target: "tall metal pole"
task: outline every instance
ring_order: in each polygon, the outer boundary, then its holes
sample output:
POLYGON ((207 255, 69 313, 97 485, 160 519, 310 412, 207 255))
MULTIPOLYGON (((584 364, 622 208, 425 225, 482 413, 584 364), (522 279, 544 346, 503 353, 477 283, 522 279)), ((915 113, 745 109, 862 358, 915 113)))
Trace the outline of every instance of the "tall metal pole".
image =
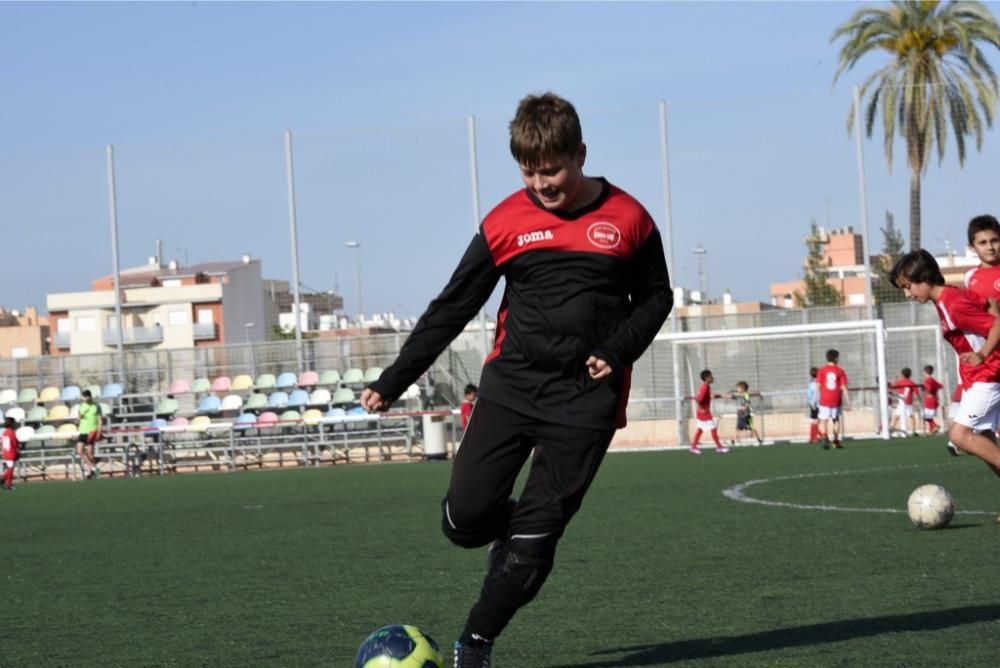
POLYGON ((287 175, 289 219, 291 243, 293 303, 294 314, 297 372, 301 373, 303 369, 303 359, 300 303, 298 253, 293 158, 292 133, 286 129, 285 134, 286 171, 287 175))
POLYGON ((360 243, 357 243, 355 247, 356 251, 356 262, 357 284, 358 315, 360 320, 363 322, 363 297, 362 274, 362 269, 360 243))
POLYGON ((853 103, 858 173, 859 202, 863 236, 862 242, 865 283, 866 319, 870 320, 874 319, 873 312, 872 280, 870 262, 870 241, 866 194, 864 163, 860 93, 860 88, 856 84, 853 88, 853 103))
MULTIPOLYGON (((667 120, 667 104, 662 99, 659 103, 660 146, 663 181, 665 257, 670 278, 675 286, 678 279, 675 270, 671 196, 669 164, 667 120)), ((674 401, 674 413, 676 421, 676 433, 679 445, 687 441, 687 423, 683 415, 683 401, 680 383, 680 364, 678 347, 675 342, 671 347, 671 359, 674 401)), ((676 303, 670 317, 671 331, 677 333, 681 327, 677 309, 680 304, 676 303)))
MULTIPOLYGON (((479 189, 477 147, 476 142, 476 125, 474 115, 468 115, 467 121, 470 156, 470 169, 472 193, 473 215, 474 230, 477 234, 481 223, 481 217, 479 189)), ((482 356, 484 363, 490 351, 487 329, 486 307, 480 310, 479 319, 481 334, 481 348, 482 356)))
POLYGON ((106 148, 106 154, 108 189, 111 232, 113 271, 113 286, 115 298, 115 312, 117 327, 117 351, 119 366, 119 377, 123 387, 127 386, 126 371, 126 366, 123 343, 123 327, 121 303, 120 272, 118 241, 118 225, 116 187, 113 146, 109 144, 106 148))

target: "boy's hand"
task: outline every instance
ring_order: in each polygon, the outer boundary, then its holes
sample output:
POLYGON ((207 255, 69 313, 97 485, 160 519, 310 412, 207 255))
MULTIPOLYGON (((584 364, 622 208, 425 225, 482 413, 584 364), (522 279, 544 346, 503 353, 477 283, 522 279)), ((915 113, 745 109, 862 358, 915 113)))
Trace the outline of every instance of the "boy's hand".
POLYGON ((360 404, 367 412, 376 412, 388 409, 392 402, 384 400, 380 393, 369 388, 365 388, 362 392, 360 400, 360 404))
POLYGON ((595 380, 602 380, 611 376, 614 371, 607 362, 592 355, 587 358, 585 363, 590 377, 595 380))
POLYGON ((960 357, 961 362, 968 365, 973 366, 977 366, 983 362, 985 358, 977 352, 969 352, 967 353, 963 353, 960 357))

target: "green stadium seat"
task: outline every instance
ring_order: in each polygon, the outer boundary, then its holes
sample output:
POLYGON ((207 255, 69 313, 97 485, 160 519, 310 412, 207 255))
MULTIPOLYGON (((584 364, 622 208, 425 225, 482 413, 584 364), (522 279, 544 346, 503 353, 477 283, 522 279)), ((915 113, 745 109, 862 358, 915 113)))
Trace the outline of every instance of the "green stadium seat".
POLYGON ((195 393, 206 393, 211 391, 211 382, 208 378, 202 377, 194 380, 191 385, 191 391, 195 393))
POLYGON ((329 387, 338 385, 341 380, 341 376, 339 370, 326 370, 321 372, 318 385, 329 387))
POLYGON ((27 413, 24 422, 32 424, 39 424, 43 422, 47 416, 48 412, 46 408, 41 406, 34 406, 27 413))
POLYGON ((155 410, 155 414, 158 416, 164 416, 171 417, 179 410, 179 403, 176 399, 170 398, 165 398, 160 401, 155 410))
POLYGON ((364 372, 359 368, 349 368, 344 373, 341 382, 346 385, 359 385, 364 383, 364 372))
POLYGON ((374 366, 376 367, 370 367, 365 371, 364 378, 364 382, 367 384, 372 383, 378 380, 383 371, 382 367, 374 366))
POLYGON ((17 403, 21 404, 34 403, 37 401, 38 395, 37 389, 31 388, 23 388, 18 395, 17 403))
POLYGON ((267 397, 265 394, 255 393, 249 396, 244 406, 244 410, 248 412, 259 412, 265 410, 268 404, 267 397))
POLYGON ((276 382, 275 375, 268 373, 259 375, 254 385, 257 390, 269 390, 274 389, 276 382))

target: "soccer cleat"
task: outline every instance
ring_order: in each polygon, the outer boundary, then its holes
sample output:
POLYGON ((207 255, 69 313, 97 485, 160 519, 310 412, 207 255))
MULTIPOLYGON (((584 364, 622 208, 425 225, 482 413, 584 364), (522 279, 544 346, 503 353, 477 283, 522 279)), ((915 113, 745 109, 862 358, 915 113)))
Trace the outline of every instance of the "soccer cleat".
POLYGON ((728 448, 724 446, 714 449, 717 454, 725 454, 729 452, 729 448, 728 448))
POLYGON ((691 447, 688 452, 695 455, 699 455, 702 454, 699 448, 695 447, 691 447))
POLYGON ((836 441, 833 441, 832 447, 836 449, 842 449, 843 447, 842 443, 838 440, 834 440, 836 441))
POLYGON ((454 647, 454 668, 489 668, 490 664, 491 644, 485 644, 477 646, 463 644, 457 640, 454 647))
POLYGON ((956 456, 956 457, 960 455, 960 451, 956 445, 949 441, 946 445, 946 448, 951 456, 956 456))

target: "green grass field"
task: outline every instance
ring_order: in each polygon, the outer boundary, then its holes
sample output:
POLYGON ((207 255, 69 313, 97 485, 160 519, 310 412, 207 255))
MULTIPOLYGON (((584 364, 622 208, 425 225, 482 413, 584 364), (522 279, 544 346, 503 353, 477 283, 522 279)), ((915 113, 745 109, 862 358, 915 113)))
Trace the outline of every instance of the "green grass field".
MULTIPOLYGON (((950 458, 937 438, 851 443, 841 452, 800 445, 738 449, 726 456, 666 452, 611 455, 561 544, 555 571, 537 600, 522 611, 496 646, 494 665, 503 668, 592 668, 622 666, 996 666, 1000 661, 1000 525, 1000 481, 972 457, 950 458), (814 510, 743 503, 724 497, 723 490, 745 481, 782 478, 746 488, 749 497, 788 504, 902 509, 912 488, 928 481, 950 488, 960 512, 949 529, 933 532, 915 530, 903 513, 814 510)), ((439 462, 27 485, 1 495, 3 586, 0 602, 0 664, 7 666, 351 666, 359 642, 377 626, 399 622, 415 623, 449 648, 480 585, 485 553, 452 547, 439 531, 439 506, 451 465, 439 462)))

